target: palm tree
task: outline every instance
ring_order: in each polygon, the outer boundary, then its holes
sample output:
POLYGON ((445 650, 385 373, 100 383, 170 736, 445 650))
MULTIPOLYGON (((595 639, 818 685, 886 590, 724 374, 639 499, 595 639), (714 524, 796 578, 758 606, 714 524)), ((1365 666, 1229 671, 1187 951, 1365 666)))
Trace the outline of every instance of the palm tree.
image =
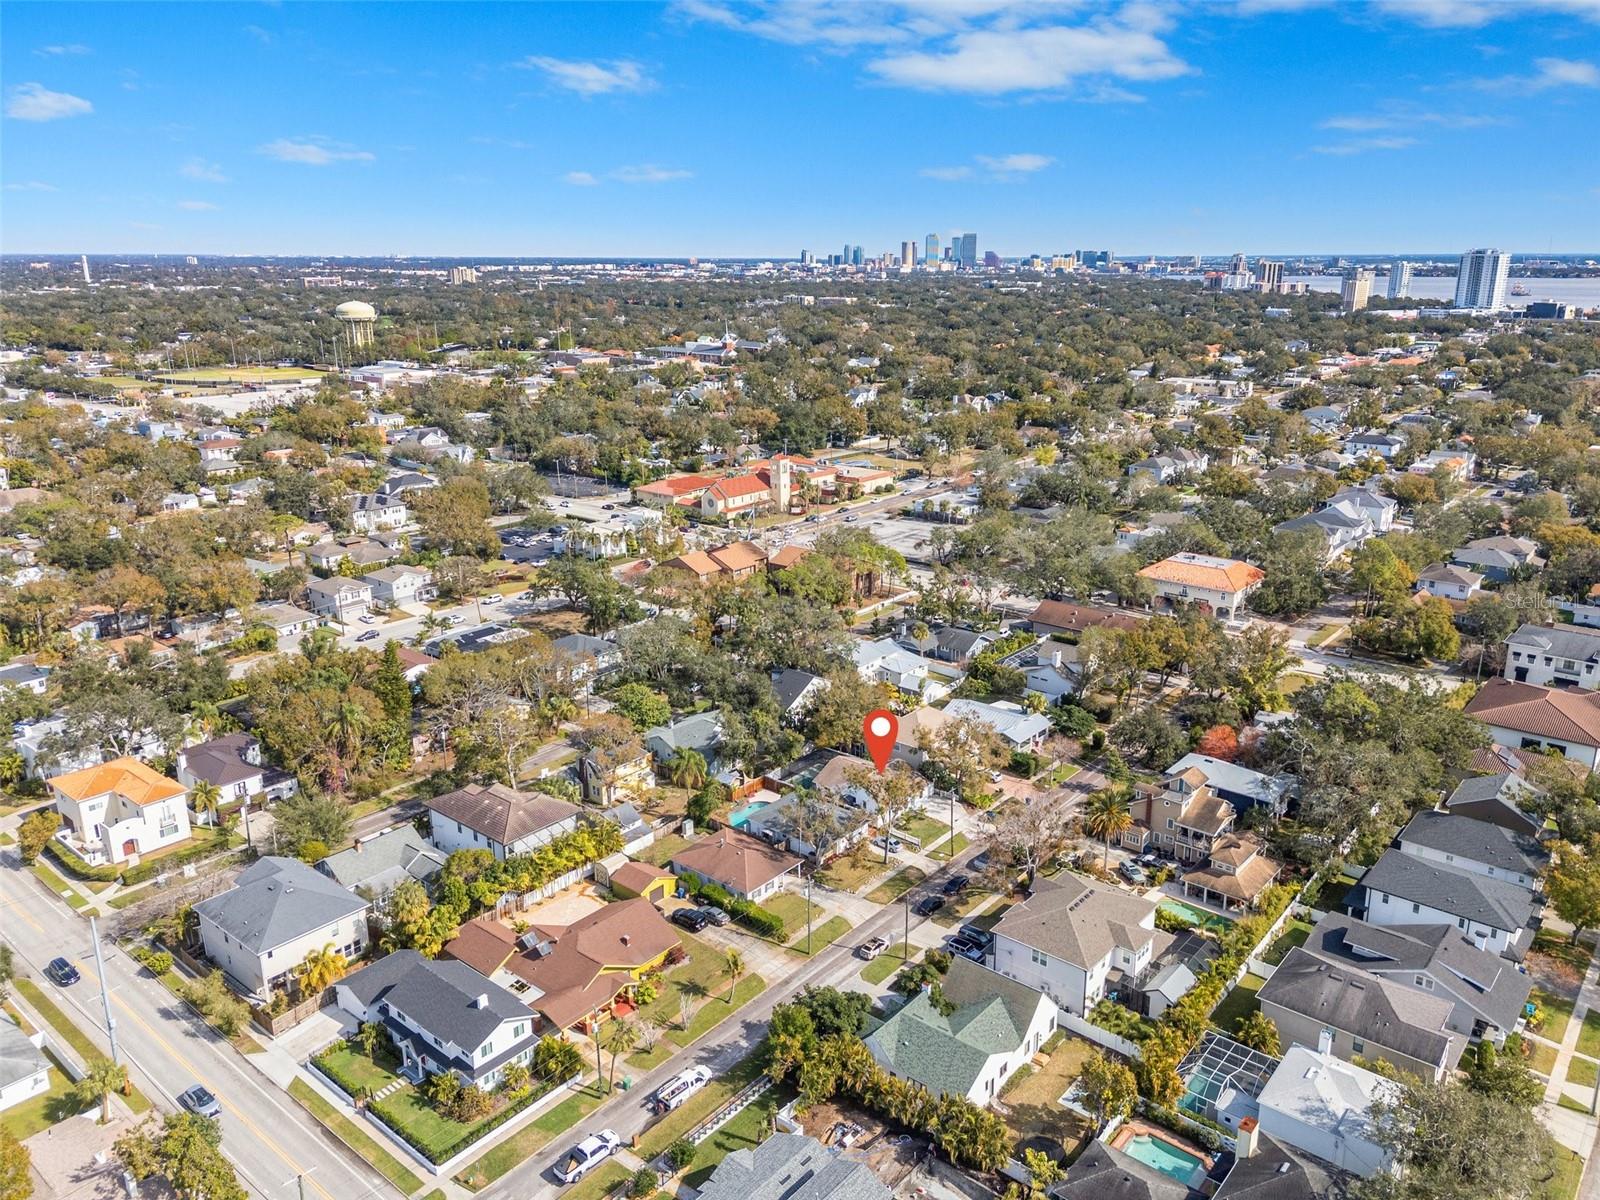
POLYGON ((221 792, 218 785, 208 780, 201 779, 191 788, 189 804, 192 810, 202 818, 202 823, 214 825, 221 800, 221 792))
POLYGON ((13 748, 0 753, 0 787, 12 788, 21 782, 26 774, 26 759, 13 748))
POLYGON ((727 1003, 731 1006, 733 1002, 733 996, 738 981, 746 973, 746 964, 740 952, 736 948, 730 947, 725 952, 722 974, 730 981, 726 996, 727 1003))
POLYGON ((410 640, 413 648, 420 647, 431 639, 433 635, 449 627, 448 622, 435 614, 430 613, 421 620, 417 631, 410 640))
POLYGON ((1105 844, 1103 868, 1108 869, 1110 840, 1133 826, 1133 819, 1126 794, 1121 789, 1109 788, 1092 794, 1085 805, 1084 828, 1093 835, 1103 837, 1105 844))
POLYGON ((88 1065, 88 1069, 77 1085, 78 1094, 84 1103, 100 1102, 101 1106, 100 1124, 107 1124, 111 1119, 110 1099, 112 1094, 124 1090, 128 1083, 128 1073, 126 1067, 109 1059, 98 1059, 88 1065))
POLYGON ((611 1053, 611 1064, 608 1079, 608 1090, 614 1087, 614 1079, 617 1061, 620 1055, 631 1051, 639 1044, 639 1032, 633 1022, 619 1019, 613 1021, 607 1026, 603 1039, 604 1048, 611 1053))
POLYGON ((559 727, 562 723, 574 719, 578 714, 578 709, 571 697, 560 693, 555 693, 545 698, 539 705, 539 716, 544 725, 552 729, 559 727))
POLYGON ((349 964, 344 955, 337 951, 332 943, 328 943, 320 950, 311 952, 294 971, 303 995, 308 996, 319 995, 346 973, 349 964))
POLYGON ((323 730, 332 762, 332 775, 329 788, 336 794, 343 794, 349 768, 359 759, 364 743, 364 734, 369 721, 367 711, 354 701, 345 700, 340 702, 326 723, 323 730))
POLYGON ((697 790, 704 786, 709 778, 709 770, 704 756, 694 749, 685 747, 677 750, 668 762, 668 777, 674 786, 691 790, 697 790))

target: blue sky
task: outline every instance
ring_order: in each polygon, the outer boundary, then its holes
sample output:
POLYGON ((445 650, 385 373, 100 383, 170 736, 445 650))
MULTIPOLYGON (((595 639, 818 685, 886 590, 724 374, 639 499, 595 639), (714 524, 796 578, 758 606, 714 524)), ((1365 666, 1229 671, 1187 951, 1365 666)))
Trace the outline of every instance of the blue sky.
POLYGON ((927 234, 976 230, 980 247, 1008 255, 1101 246, 1123 253, 1451 250, 1489 243, 1524 251, 1600 249, 1600 0, 1135 0, 1111 5, 1003 0, 822 0, 804 5, 686 0, 671 4, 6 4, 0 245, 6 252, 528 255, 782 255, 859 243, 872 253, 927 234))

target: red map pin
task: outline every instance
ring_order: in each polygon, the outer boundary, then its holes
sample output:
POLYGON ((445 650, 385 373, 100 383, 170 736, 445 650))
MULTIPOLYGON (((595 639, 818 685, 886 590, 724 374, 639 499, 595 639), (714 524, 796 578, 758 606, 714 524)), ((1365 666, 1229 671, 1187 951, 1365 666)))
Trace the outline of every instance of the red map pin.
POLYGON ((879 774, 885 773, 893 751, 898 732, 898 719, 890 710, 880 708, 868 713, 863 722, 863 735, 870 756, 879 774))

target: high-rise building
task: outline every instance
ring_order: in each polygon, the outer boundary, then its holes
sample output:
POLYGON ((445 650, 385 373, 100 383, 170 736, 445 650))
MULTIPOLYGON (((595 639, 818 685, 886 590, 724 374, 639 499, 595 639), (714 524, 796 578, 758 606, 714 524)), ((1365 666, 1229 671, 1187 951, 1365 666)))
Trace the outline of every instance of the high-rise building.
POLYGON ((1077 261, 1083 266, 1090 269, 1109 269, 1112 261, 1112 253, 1108 250, 1080 250, 1076 252, 1077 261))
POLYGON ((1399 299, 1409 296, 1413 269, 1412 264, 1404 261, 1396 261, 1391 265, 1388 281, 1387 295, 1389 299, 1399 299))
POLYGON ((449 282, 453 285, 463 285, 477 282, 479 277, 477 269, 466 267, 458 266, 451 268, 449 275, 449 282))
POLYGON ((1282 285, 1283 263, 1264 259, 1258 259, 1255 268, 1255 279, 1263 292, 1276 292, 1282 285))
POLYGON ((849 248, 848 260, 852 266, 859 266, 863 265, 864 259, 863 249, 859 244, 849 248))
POLYGON ((1462 255, 1459 264, 1454 304, 1458 308, 1496 310, 1504 308, 1510 259, 1509 254, 1497 249, 1473 249, 1462 255))
POLYGON ((983 258, 983 263, 986 269, 996 269, 1000 267, 1001 261, 997 252, 991 250, 985 252, 983 258))
POLYGON ((957 256, 959 266, 964 269, 976 268, 978 260, 976 235, 972 233, 963 233, 958 240, 959 249, 957 256))
POLYGON ((916 258, 916 243, 911 240, 904 240, 901 245, 901 263, 903 267, 910 268, 915 266, 916 258))
POLYGON ((85 254, 80 256, 80 262, 83 278, 86 284, 92 283, 91 275, 87 255, 85 254))
POLYGON ((936 233, 930 233, 926 235, 924 246, 924 259, 928 262, 933 262, 938 260, 940 256, 940 239, 936 233))
POLYGON ((1374 272, 1368 268, 1351 268, 1345 274, 1342 291, 1342 307, 1344 312, 1351 313, 1365 309, 1369 303, 1374 272))
POLYGON ((1235 253, 1230 260, 1229 273, 1234 274, 1248 274, 1249 268, 1246 256, 1242 253, 1235 253))
POLYGON ((802 266, 811 264, 811 253, 807 249, 802 249, 798 260, 802 266))

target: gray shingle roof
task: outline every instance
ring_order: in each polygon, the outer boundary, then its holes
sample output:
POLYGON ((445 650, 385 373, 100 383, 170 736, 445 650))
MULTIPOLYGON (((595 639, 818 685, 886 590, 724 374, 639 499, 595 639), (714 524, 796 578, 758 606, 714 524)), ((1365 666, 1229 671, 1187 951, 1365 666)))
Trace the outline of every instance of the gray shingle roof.
POLYGON ((1051 1188, 1049 1194, 1059 1200, 1188 1200, 1189 1188, 1171 1177, 1144 1164, 1096 1139, 1091 1142, 1069 1169, 1065 1180, 1051 1188))
POLYGON ((1368 1057, 1377 1057, 1383 1049, 1429 1064, 1444 1063, 1453 1069, 1466 1039, 1452 1036, 1445 1027, 1453 1009, 1449 1001, 1401 986, 1366 972, 1335 965, 1300 948, 1292 949, 1257 995, 1263 1005, 1276 1005, 1369 1043, 1368 1057))
POLYGON ((1154 904, 1117 889, 1102 886, 1065 874, 1054 879, 1039 877, 1033 895, 1009 910, 994 929, 996 933, 1087 969, 1100 962, 1117 945, 1133 950, 1155 937, 1153 929, 1143 928, 1142 921, 1153 918, 1154 904))
POLYGON ((35 1075, 39 1070, 48 1067, 48 1060, 21 1029, 4 1016, 0 1016, 0 1090, 35 1075))
POLYGON ((1583 661, 1600 660, 1600 630, 1587 630, 1572 626, 1546 625, 1526 623, 1506 639, 1506 645, 1562 658, 1583 661))
POLYGON ((267 856, 242 871, 233 889, 195 904, 194 911, 212 922, 247 950, 259 953, 313 932, 337 920, 365 911, 368 903, 297 859, 267 856))
POLYGON ((1543 796, 1543 790, 1510 772, 1472 777, 1463 780, 1445 802, 1445 808, 1522 833, 1536 836, 1544 824, 1541 817, 1523 810, 1522 802, 1543 796))
POLYGON ((426 880, 436 874, 446 860, 446 855, 434 847, 408 826, 401 826, 357 843, 354 847, 326 857, 317 864, 317 869, 350 890, 365 885, 379 892, 387 891, 406 879, 426 880))
POLYGON ((891 1193, 866 1164, 831 1151, 812 1138, 800 1134, 776 1133, 754 1148, 736 1151, 726 1157, 700 1191, 701 1200, 890 1200, 891 1193))
POLYGON ((1514 932, 1530 925, 1539 912, 1528 891, 1518 885, 1431 861, 1390 848, 1361 879, 1370 905, 1383 903, 1372 893, 1387 893, 1402 900, 1417 903, 1503 931, 1514 932))
POLYGON ((1428 810, 1417 814, 1401 831, 1398 838, 1403 847, 1412 844, 1505 871, 1535 876, 1549 857, 1532 837, 1517 834, 1489 822, 1435 810, 1428 810))
POLYGON ((513 993, 484 977, 465 963, 451 959, 427 960, 414 950, 398 950, 340 981, 339 987, 348 989, 365 1007, 382 1000, 401 1013, 413 1027, 470 1051, 476 1049, 507 1020, 527 1020, 531 1032, 534 1015, 513 993), (478 1007, 478 997, 484 997, 483 1007, 478 1007))
POLYGON ((258 744, 256 738, 244 733, 232 733, 186 748, 183 752, 186 769, 196 777, 221 787, 240 782, 262 775, 265 768, 247 761, 245 756, 258 744))
POLYGON ((802 670, 790 668, 780 671, 772 680, 773 689, 779 705, 784 711, 788 711, 811 684, 820 677, 802 670))

